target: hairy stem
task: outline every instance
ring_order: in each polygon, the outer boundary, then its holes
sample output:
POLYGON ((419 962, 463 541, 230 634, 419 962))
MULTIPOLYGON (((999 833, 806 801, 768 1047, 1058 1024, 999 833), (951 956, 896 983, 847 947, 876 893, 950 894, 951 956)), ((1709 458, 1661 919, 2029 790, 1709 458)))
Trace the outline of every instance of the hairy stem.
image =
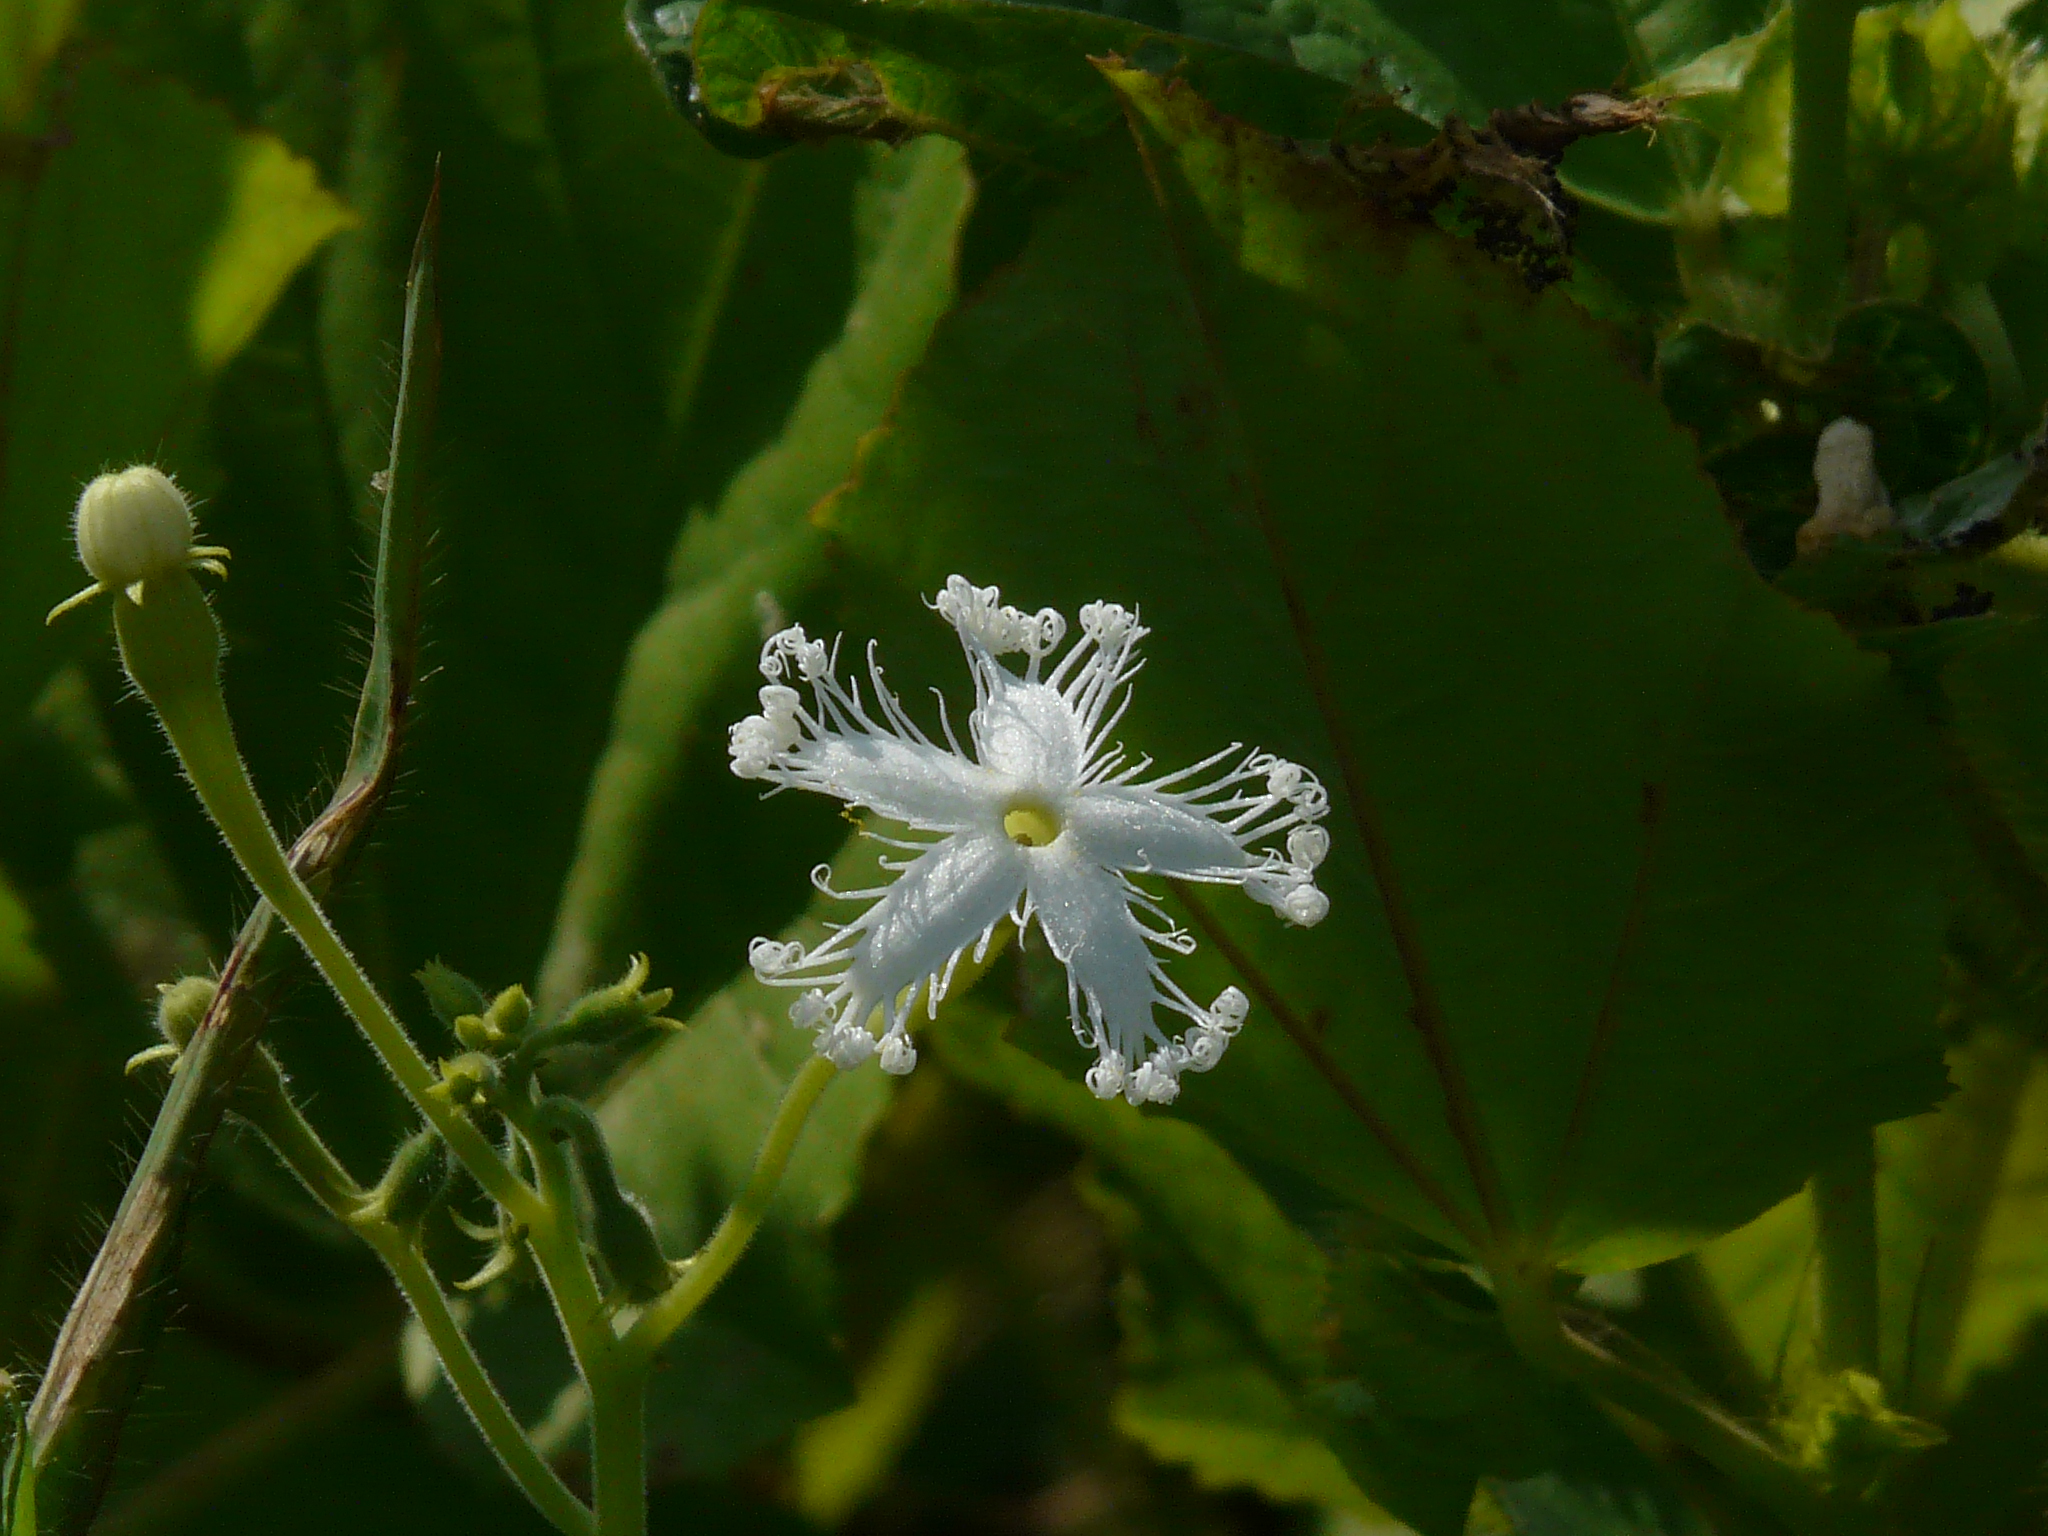
POLYGON ((434 1094, 435 1075, 292 868, 258 800, 236 745, 218 676, 219 630, 208 605, 190 575, 151 581, 143 604, 116 599, 117 628, 128 673, 151 703, 200 800, 247 877, 277 911, 414 1104, 487 1192, 517 1218, 530 1221, 538 1203, 532 1191, 512 1174, 481 1134, 462 1114, 434 1094))
POLYGON ((616 1361, 606 1379, 590 1383, 592 1467, 597 1536, 647 1536, 647 1506, 645 1486, 645 1370, 616 1361))
POLYGON ((647 1360, 688 1319, 739 1261, 768 1211, 791 1154, 818 1099, 839 1071, 825 1059, 813 1056, 793 1078, 774 1117, 747 1182, 705 1245, 691 1258, 674 1286, 649 1306, 623 1340, 629 1354, 647 1360))
POLYGON ((1825 352, 1841 293, 1848 260, 1849 204, 1846 167, 1850 69, 1857 0, 1793 0, 1793 79, 1788 244, 1789 266, 1785 322, 1788 339, 1813 353, 1825 352))
POLYGON ((236 1107, 256 1127, 307 1190, 377 1252, 424 1330, 459 1401, 506 1472, 543 1514, 567 1536, 593 1536, 591 1513, 575 1498, 538 1453, 482 1365, 417 1244, 416 1234, 394 1224, 345 1168, 290 1099, 267 1057, 256 1059, 236 1107))
POLYGON ((431 1270, 411 1239, 384 1221, 355 1224, 385 1263, 431 1343, 450 1384, 482 1436, 508 1474, 547 1519, 568 1536, 592 1536, 596 1528, 590 1511, 570 1492, 532 1444, 484 1369, 431 1270))
POLYGON ((1814 1173, 1810 1187, 1817 1229, 1821 1303, 1821 1344, 1826 1363, 1837 1369, 1856 1369, 1877 1377, 1880 1371, 1880 1333, 1874 1142, 1868 1132, 1814 1173))

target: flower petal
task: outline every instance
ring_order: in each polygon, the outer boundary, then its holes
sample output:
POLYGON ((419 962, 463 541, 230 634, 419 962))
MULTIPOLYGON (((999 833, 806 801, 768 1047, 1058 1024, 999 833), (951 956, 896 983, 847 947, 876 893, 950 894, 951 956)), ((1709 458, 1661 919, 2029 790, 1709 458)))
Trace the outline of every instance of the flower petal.
POLYGON ((935 993, 941 990, 954 958, 1014 908, 1026 885, 1022 849, 1000 834, 969 832, 950 837, 907 865, 884 895, 851 926, 862 931, 858 953, 848 977, 854 996, 867 1005, 894 1009, 899 992, 933 977, 935 993))
POLYGON ((1154 1021, 1154 1004, 1162 999, 1155 977, 1157 963, 1121 882, 1113 873, 1083 858, 1071 838, 1061 838, 1049 847, 1031 852, 1028 882, 1032 903, 1052 950, 1102 1026, 1109 1046, 1131 1061, 1143 1056, 1148 1043, 1165 1041, 1166 1035, 1154 1021))
POLYGON ((1108 868, 1151 873, 1180 878, 1213 878, 1246 870, 1251 863, 1231 832, 1219 822, 1161 792, 1140 786, 1090 785, 1074 795, 1065 806, 1067 827, 1088 860, 1108 868))
POLYGON ((937 746, 874 733, 855 735, 833 734, 803 742, 783 783, 829 793, 847 802, 924 830, 953 832, 972 827, 986 827, 999 815, 1004 790, 987 771, 937 746))
POLYGON ((987 769, 1049 792, 1061 792, 1080 778, 1086 744, 1082 723, 1070 704, 1055 688, 1043 683, 1019 681, 1000 668, 995 667, 990 690, 971 715, 970 724, 978 759, 987 769))

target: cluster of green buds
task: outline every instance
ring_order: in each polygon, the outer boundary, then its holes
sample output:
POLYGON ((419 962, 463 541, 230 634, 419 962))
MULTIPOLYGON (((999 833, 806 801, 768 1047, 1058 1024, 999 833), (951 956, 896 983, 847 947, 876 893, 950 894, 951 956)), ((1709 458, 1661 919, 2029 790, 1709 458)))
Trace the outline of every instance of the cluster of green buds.
MULTIPOLYGON (((670 989, 647 990, 648 959, 638 956, 620 980, 587 993, 546 1023, 538 1024, 526 989, 515 984, 489 996, 476 983, 438 961, 422 969, 417 976, 434 1012, 464 1050, 442 1061, 435 1094, 488 1128, 493 1116, 514 1128, 528 1147, 544 1142, 564 1148, 575 1165, 592 1247, 627 1300, 644 1301, 662 1293, 674 1277, 673 1266, 663 1257, 651 1218, 641 1204, 620 1186, 601 1127, 589 1109, 569 1095, 548 1091, 545 1068, 559 1055, 590 1050, 629 1055, 680 1026, 660 1013, 674 997, 670 989)), ((460 1230, 493 1250, 481 1268, 460 1286, 477 1289, 517 1270, 522 1262, 524 1233, 501 1211, 494 1225, 454 1218, 460 1230)), ((385 1182, 396 1187, 397 1163, 385 1182)))
POLYGON ((475 983, 440 962, 432 962, 416 975, 436 1016, 465 1049, 442 1063, 441 1093, 453 1103, 503 1110, 523 1099, 551 1059, 574 1052, 594 1050, 628 1056, 681 1026, 660 1014, 674 996, 671 989, 646 990, 649 969, 646 956, 636 956, 621 980, 583 995, 547 1024, 535 1025, 532 1002, 523 986, 513 985, 490 997, 475 983))
POLYGON ((1886 1477, 1910 1456, 1948 1438, 1939 1426, 1897 1411, 1887 1404, 1882 1385, 1865 1371, 1846 1369, 1817 1375, 1800 1390, 1794 1411, 1783 1426, 1786 1439, 1805 1467, 1817 1474, 1831 1488, 1856 1499, 1868 1498, 1881 1487, 1886 1477))

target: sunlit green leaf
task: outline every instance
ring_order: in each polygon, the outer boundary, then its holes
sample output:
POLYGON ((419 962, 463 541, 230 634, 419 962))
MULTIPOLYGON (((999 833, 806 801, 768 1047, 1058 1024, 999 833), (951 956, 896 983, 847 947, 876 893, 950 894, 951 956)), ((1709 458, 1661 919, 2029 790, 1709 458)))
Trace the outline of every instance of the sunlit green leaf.
POLYGON ((1091 56, 1120 55, 1180 68, 1203 90, 1273 131, 1325 138, 1350 116, 1400 118, 1360 101, 1348 107, 1343 86, 1213 42, 1169 38, 1131 20, 1068 10, 1006 5, 997 0, 924 0, 880 10, 848 0, 779 0, 772 6, 740 0, 708 0, 688 34, 696 100, 702 109, 733 128, 789 139, 852 135, 892 141, 921 132, 944 132, 999 158, 1072 166, 1083 145, 1121 121, 1118 100, 1088 61, 1091 56))
POLYGON ((246 339, 292 273, 348 216, 276 139, 240 132, 226 114, 171 80, 132 78, 103 62, 82 67, 63 104, 63 131, 13 159, 0 179, 0 226, 15 253, 1 300, 17 319, 7 364, 0 558, 7 600, 0 608, 0 720, 16 720, 64 644, 79 644, 93 628, 89 617, 46 636, 42 613, 79 585, 66 537, 67 515, 82 483, 109 464, 166 457, 180 469, 180 452, 165 453, 168 437, 189 437, 205 377, 246 339))
POLYGON ((702 716, 752 659, 761 636, 761 601, 789 605, 815 587, 824 545, 806 513, 848 475, 860 437, 880 423, 902 372, 915 360, 952 294, 955 252, 971 189, 958 147, 936 139, 894 153, 882 150, 863 196, 873 241, 844 333, 814 364, 782 436, 738 473, 714 512, 689 520, 670 558, 668 593, 635 639, 619 689, 611 737, 597 766, 540 987, 544 1012, 589 984, 605 953, 620 949, 646 872, 649 825, 680 798, 691 748, 707 735, 702 716))
POLYGON ((1255 1168, 1276 1167, 1468 1250, 1509 1229, 1574 1267, 1616 1268, 1681 1251, 1782 1197, 1833 1135, 1924 1107, 1941 1089, 1932 1031, 1944 823, 1906 713, 1875 661, 1765 589, 1745 568, 1680 436, 1601 335, 1558 300, 1531 300, 1503 270, 1437 234, 1385 223, 1341 181, 1140 75, 1119 76, 1146 128, 1137 164, 1110 165, 1039 224, 1027 256, 946 327, 831 522, 853 546, 928 587, 953 569, 1006 584, 1021 601, 1137 600, 1158 635, 1123 736, 1168 763, 1247 738, 1317 766, 1338 798, 1330 922, 1306 936, 1207 894, 1189 907, 1206 956, 1183 979, 1202 995, 1235 968, 1260 1011, 1223 1070, 1190 1082, 1181 1106, 1255 1168))

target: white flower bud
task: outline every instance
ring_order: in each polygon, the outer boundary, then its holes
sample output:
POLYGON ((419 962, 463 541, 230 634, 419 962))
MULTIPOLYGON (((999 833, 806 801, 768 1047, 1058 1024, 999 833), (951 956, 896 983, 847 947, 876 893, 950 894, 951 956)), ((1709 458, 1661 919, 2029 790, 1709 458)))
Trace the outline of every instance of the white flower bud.
POLYGON ((800 942, 792 941, 785 943, 761 936, 750 943, 748 957, 750 965, 757 977, 764 980, 784 974, 791 969, 802 964, 805 958, 805 948, 800 942))
POLYGON ((78 557, 102 588, 118 591, 145 580, 184 569, 191 562, 196 526, 187 499, 172 478, 150 465, 136 465, 118 472, 102 474, 89 482, 79 497, 73 519, 78 557))
POLYGON ((1818 499, 1814 515, 1796 532, 1797 553, 1809 557, 1826 548, 1838 536, 1870 540, 1894 526, 1894 513, 1876 464, 1874 435, 1868 426, 1844 416, 1830 423, 1818 436, 1813 464, 1818 499))
POLYGON ((1210 1027, 1227 1035, 1234 1034, 1243 1024, 1248 1016, 1249 1002, 1244 992, 1234 985, 1225 987, 1212 1003, 1207 1021, 1210 1027))
POLYGON ((1097 1098, 1106 1100, 1115 1098, 1124 1089, 1127 1073, 1125 1063, 1121 1055, 1110 1053, 1100 1058, 1085 1074, 1084 1080, 1087 1087, 1097 1098))
POLYGON ((1287 893, 1276 905, 1276 911, 1288 921, 1302 927, 1312 927, 1321 921, 1330 911, 1330 899, 1313 884, 1304 884, 1287 893))
POLYGON ((814 1046, 816 1052, 844 1070, 852 1070, 876 1054, 877 1042, 865 1027, 841 1021, 821 1031, 814 1046))
POLYGON ((906 1034, 892 1033, 883 1038, 878 1049, 879 1065, 884 1072, 896 1076, 908 1075, 916 1066, 918 1055, 914 1045, 906 1034))
POLYGON ((1318 867, 1327 856, 1330 846, 1330 834, 1319 825, 1299 825, 1289 833, 1287 844, 1289 859, 1297 867, 1311 871, 1318 867))
POLYGON ((1126 1097, 1133 1104, 1147 1103, 1169 1104, 1178 1098, 1180 1088, 1177 1075, 1162 1064, 1160 1055, 1156 1055, 1145 1063, 1130 1077, 1126 1097))

